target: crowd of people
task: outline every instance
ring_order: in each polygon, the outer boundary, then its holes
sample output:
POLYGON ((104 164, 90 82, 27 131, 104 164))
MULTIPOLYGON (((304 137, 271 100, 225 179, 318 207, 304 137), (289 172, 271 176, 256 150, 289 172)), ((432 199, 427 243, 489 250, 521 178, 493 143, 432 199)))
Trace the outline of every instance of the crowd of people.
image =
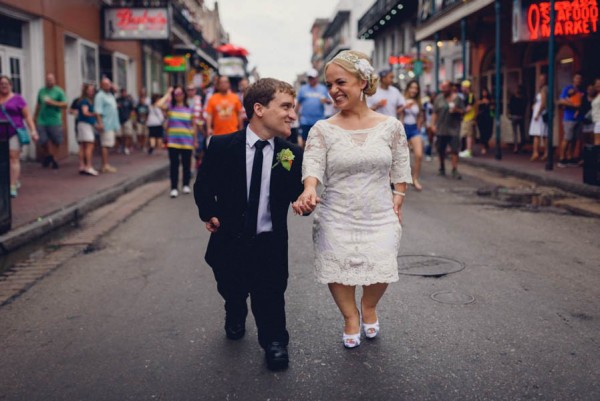
POLYGON ((39 144, 41 165, 45 168, 59 169, 59 149, 64 140, 63 114, 66 110, 74 117, 76 138, 79 145, 79 174, 94 177, 102 173, 117 173, 117 168, 109 163, 112 153, 122 153, 128 155, 135 150, 146 152, 151 155, 158 149, 167 148, 170 162, 171 189, 169 195, 174 198, 179 195, 179 173, 181 164, 182 178, 181 191, 185 194, 191 193, 190 183, 193 157, 200 165, 206 144, 211 136, 229 133, 248 123, 242 105, 244 89, 249 85, 245 78, 238 82, 239 92, 233 93, 228 77, 216 77, 213 84, 205 88, 199 88, 192 84, 170 87, 165 94, 147 94, 145 88, 141 88, 137 100, 123 88, 117 88, 108 77, 103 77, 98 88, 92 83, 83 83, 80 95, 68 103, 64 90, 57 85, 54 73, 46 76, 44 87, 39 90, 33 110, 29 108, 26 100, 19 94, 12 91, 12 80, 6 76, 0 77, 0 120, 9 123, 5 132, 10 146, 10 196, 16 198, 20 187, 21 149, 32 140, 39 144), (94 154, 101 156, 99 165, 94 163, 94 154))

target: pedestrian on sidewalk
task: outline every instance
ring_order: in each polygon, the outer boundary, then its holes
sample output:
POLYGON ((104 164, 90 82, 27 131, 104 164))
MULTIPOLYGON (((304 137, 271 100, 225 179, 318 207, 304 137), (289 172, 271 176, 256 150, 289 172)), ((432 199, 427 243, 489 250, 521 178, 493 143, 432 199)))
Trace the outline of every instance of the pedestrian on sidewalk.
POLYGON ((460 137, 460 130, 462 119, 465 109, 462 99, 454 92, 450 81, 446 80, 440 86, 441 92, 436 98, 434 102, 431 123, 431 129, 435 134, 440 165, 439 170, 440 175, 445 176, 446 172, 445 165, 446 153, 448 146, 450 149, 450 153, 452 169, 452 178, 457 179, 463 178, 458 172, 460 137))
MULTIPOLYGON (((342 51, 325 65, 325 75, 330 97, 340 111, 328 120, 319 121, 311 130, 306 146, 302 171, 304 190, 293 206, 295 212, 304 214, 316 210, 313 228, 316 276, 319 283, 327 284, 344 320, 342 342, 345 348, 351 349, 361 345, 361 334, 372 340, 380 331, 377 307, 389 284, 399 280, 397 259, 402 230, 402 207, 407 186, 412 182, 410 167, 410 151, 402 123, 395 117, 386 116, 369 109, 365 98, 376 93, 378 77, 365 54, 355 51, 342 51), (323 201, 318 206, 317 185, 323 185, 323 201), (362 297, 358 306, 355 298, 357 285, 362 287, 362 297)), ((317 332, 322 333, 328 330, 317 328, 317 332)))
POLYGON ((97 127, 100 133, 101 155, 102 164, 100 172, 105 173, 114 173, 118 170, 109 164, 108 159, 109 149, 112 149, 115 145, 116 132, 120 129, 119 119, 116 99, 112 91, 112 83, 109 78, 105 77, 101 79, 101 90, 95 95, 94 102, 94 109, 97 119, 97 127))
POLYGON ((217 91, 209 99, 206 104, 205 113, 207 134, 209 138, 214 135, 221 135, 235 132, 243 127, 242 114, 242 105, 236 94, 231 91, 231 85, 228 76, 219 76, 217 91))
POLYGON ((171 183, 170 198, 176 198, 179 194, 178 188, 179 178, 179 167, 181 162, 182 168, 182 190, 183 194, 190 194, 191 166, 192 152, 197 146, 197 129, 193 117, 194 109, 188 106, 187 95, 183 87, 179 85, 169 88, 166 94, 157 102, 157 106, 167 110, 167 143, 170 165, 170 179, 171 183))
POLYGON ((592 120, 594 124, 594 130, 593 128, 594 136, 594 145, 600 145, 600 78, 596 78, 594 83, 594 87, 596 92, 596 96, 592 102, 592 111, 591 109, 592 120))
POLYGON ((43 167, 51 166, 54 170, 59 168, 57 160, 59 148, 63 140, 62 110, 67 108, 66 96, 63 90, 56 84, 56 80, 54 74, 50 73, 46 75, 45 86, 39 90, 37 97, 37 102, 34 114, 34 120, 36 121, 38 133, 40 137, 39 143, 46 155, 42 162, 43 167))
POLYGON ((118 111, 120 127, 120 130, 116 131, 116 141, 117 151, 129 155, 132 149, 133 139, 135 132, 135 121, 136 121, 134 100, 131 95, 128 94, 126 88, 120 88, 120 96, 116 99, 118 111))
POLYGON ((151 155, 156 148, 162 149, 163 145, 164 129, 164 113, 162 109, 157 106, 157 102, 163 97, 159 94, 153 94, 150 103, 147 123, 148 127, 149 135, 148 154, 151 155))
POLYGON ((492 136, 494 123, 494 118, 495 106, 490 91, 486 88, 482 88, 480 98, 478 101, 477 116, 477 126, 479 131, 481 144, 482 145, 481 154, 486 155, 489 149, 489 142, 492 136))
POLYGON ((142 88, 137 105, 136 104, 135 111, 136 122, 135 126, 137 147, 143 152, 147 146, 148 132, 148 128, 147 123, 149 111, 149 103, 150 99, 146 96, 144 87, 142 88))
POLYGON ((542 147, 545 150, 541 160, 544 161, 548 158, 548 149, 545 143, 548 134, 547 119, 547 95, 548 97, 547 79, 545 74, 540 74, 539 78, 538 89, 533 106, 532 114, 532 118, 530 123, 529 134, 533 139, 533 152, 530 160, 533 161, 540 159, 539 154, 542 147))
POLYGON ((459 153, 459 157, 468 158, 473 156, 474 143, 477 136, 477 127, 476 123, 477 109, 477 100, 472 90, 470 80, 464 80, 461 84, 461 88, 462 98, 465 104, 465 113, 461 125, 461 138, 465 138, 466 146, 465 150, 459 153))
POLYGON ((304 147, 311 128, 316 122, 325 118, 325 104, 332 103, 327 94, 327 88, 319 82, 319 74, 316 69, 312 68, 306 72, 308 82, 300 87, 297 98, 296 105, 296 113, 298 114, 300 123, 300 136, 297 141, 301 147, 304 147))
POLYGON ((196 171, 201 163, 204 152, 205 142, 206 137, 205 132, 204 109, 202 101, 202 98, 192 81, 186 86, 187 102, 188 106, 193 109, 193 115, 194 125, 196 128, 197 146, 194 150, 194 157, 196 160, 195 167, 196 171))
POLYGON ((93 84, 85 84, 79 99, 78 104, 79 113, 77 119, 76 129, 77 133, 77 140, 79 144, 79 173, 92 176, 97 176, 98 172, 93 167, 92 162, 95 138, 96 113, 94 111, 94 104, 95 88, 93 84))
POLYGON ((585 95, 581 87, 583 80, 582 73, 576 72, 573 76, 572 84, 566 86, 562 91, 558 101, 558 106, 563 108, 563 122, 562 120, 564 134, 560 145, 558 167, 565 167, 568 165, 577 165, 577 161, 574 157, 574 151, 581 140, 582 126, 583 116, 580 111, 584 95, 585 95))
POLYGON ((39 137, 25 99, 19 94, 12 92, 12 83, 9 77, 4 75, 0 77, 0 121, 7 123, 8 137, 3 139, 8 140, 9 146, 10 180, 10 197, 16 198, 20 184, 20 180, 21 165, 20 160, 22 143, 16 130, 26 127, 29 128, 29 134, 34 141, 38 141, 39 137))
POLYGON ((204 257, 213 270, 219 293, 225 301, 225 334, 228 339, 239 340, 245 335, 245 325, 248 312, 247 299, 250 295, 252 312, 256 323, 259 344, 264 349, 267 367, 273 371, 288 368, 289 359, 288 352, 289 334, 286 327, 285 297, 288 275, 288 242, 287 219, 290 203, 296 199, 302 190, 301 178, 302 152, 299 147, 283 139, 291 135, 291 122, 297 118, 294 109, 295 92, 292 86, 276 79, 260 79, 249 87, 244 98, 244 105, 249 121, 248 127, 232 134, 213 137, 199 171, 194 190, 200 217, 212 234, 204 257))
POLYGON ((406 101, 400 90, 393 85, 394 75, 392 69, 385 69, 379 72, 379 77, 380 81, 376 93, 372 96, 367 97, 367 104, 370 109, 382 114, 392 117, 398 118, 406 101))
POLYGON ((420 86, 417 80, 412 80, 407 84, 404 96, 404 103, 400 108, 400 119, 403 123, 409 145, 413 152, 414 158, 414 162, 411 169, 412 173, 413 186, 418 192, 423 189, 419 181, 420 174, 423 157, 423 141, 420 132, 423 125, 423 110, 420 93, 420 86))
POLYGON ((524 89, 523 85, 519 85, 515 93, 511 95, 509 102, 509 118, 511 122, 513 137, 513 153, 519 153, 524 147, 526 143, 525 122, 525 115, 527 107, 527 100, 524 94, 524 89))

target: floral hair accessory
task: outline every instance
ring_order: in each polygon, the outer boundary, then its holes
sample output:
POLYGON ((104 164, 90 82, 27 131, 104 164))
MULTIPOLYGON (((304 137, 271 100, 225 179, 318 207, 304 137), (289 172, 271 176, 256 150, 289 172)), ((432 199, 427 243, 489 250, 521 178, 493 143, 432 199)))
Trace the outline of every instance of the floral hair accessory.
POLYGON ((360 74, 362 78, 368 81, 375 72, 375 70, 372 66, 367 59, 360 58, 346 51, 343 51, 335 57, 353 65, 360 74))

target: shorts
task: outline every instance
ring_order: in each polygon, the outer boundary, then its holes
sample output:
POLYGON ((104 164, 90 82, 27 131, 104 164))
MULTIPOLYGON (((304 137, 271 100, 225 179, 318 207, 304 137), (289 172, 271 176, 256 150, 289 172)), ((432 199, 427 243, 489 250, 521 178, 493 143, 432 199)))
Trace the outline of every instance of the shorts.
POLYGON ((59 146, 63 141, 63 130, 62 126, 44 126, 38 125, 37 130, 39 137, 38 143, 41 145, 45 145, 49 141, 53 143, 54 145, 59 146))
POLYGON ((304 141, 306 141, 311 128, 312 128, 314 124, 309 124, 311 125, 300 125, 300 133, 304 141))
POLYGON ((148 128, 145 124, 139 123, 137 123, 136 126, 136 135, 139 136, 147 136, 148 134, 148 128))
POLYGON ((94 128, 91 124, 81 121, 77 123, 77 141, 81 143, 82 142, 86 142, 91 143, 95 142, 94 128))
POLYGON ((113 130, 109 130, 107 131, 102 131, 100 134, 100 142, 102 147, 111 148, 115 146, 115 131, 113 130))
POLYGON ((133 137, 135 135, 135 131, 133 126, 133 122, 130 120, 126 120, 121 126, 120 130, 116 131, 116 136, 119 137, 125 136, 129 137, 133 137))
POLYGON ((164 130, 162 126, 150 126, 149 128, 148 126, 149 133, 149 137, 151 138, 155 138, 162 139, 163 137, 163 132, 164 130))
POLYGON ((440 154, 445 151, 447 146, 450 146, 451 153, 457 154, 459 149, 460 143, 460 139, 458 136, 438 135, 437 138, 437 149, 440 154))
POLYGON ((460 138, 469 137, 475 138, 477 133, 476 128, 476 121, 474 120, 470 120, 468 121, 464 121, 461 123, 460 134, 460 138))
POLYGON ((411 140, 414 137, 419 135, 417 124, 405 124, 404 127, 407 139, 407 140, 411 140))
POLYGON ((600 134, 600 122, 596 122, 594 125, 594 129, 593 130, 594 134, 600 134))
POLYGON ((580 123, 576 121, 563 121, 564 135, 564 140, 569 141, 571 141, 575 139, 578 139, 581 131, 580 127, 582 127, 580 123))
POLYGON ((19 151, 21 150, 21 146, 17 135, 16 134, 9 138, 9 150, 12 151, 19 151))

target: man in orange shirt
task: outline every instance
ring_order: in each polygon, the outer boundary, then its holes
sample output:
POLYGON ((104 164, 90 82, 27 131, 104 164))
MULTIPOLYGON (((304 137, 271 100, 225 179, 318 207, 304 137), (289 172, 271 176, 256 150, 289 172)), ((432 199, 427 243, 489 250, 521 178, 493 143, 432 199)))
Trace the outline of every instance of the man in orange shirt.
POLYGON ((242 117, 243 109, 242 105, 237 95, 231 92, 229 78, 225 76, 221 76, 218 81, 217 90, 209 99, 205 111, 205 117, 207 125, 207 136, 228 134, 243 129, 243 121, 242 117))

